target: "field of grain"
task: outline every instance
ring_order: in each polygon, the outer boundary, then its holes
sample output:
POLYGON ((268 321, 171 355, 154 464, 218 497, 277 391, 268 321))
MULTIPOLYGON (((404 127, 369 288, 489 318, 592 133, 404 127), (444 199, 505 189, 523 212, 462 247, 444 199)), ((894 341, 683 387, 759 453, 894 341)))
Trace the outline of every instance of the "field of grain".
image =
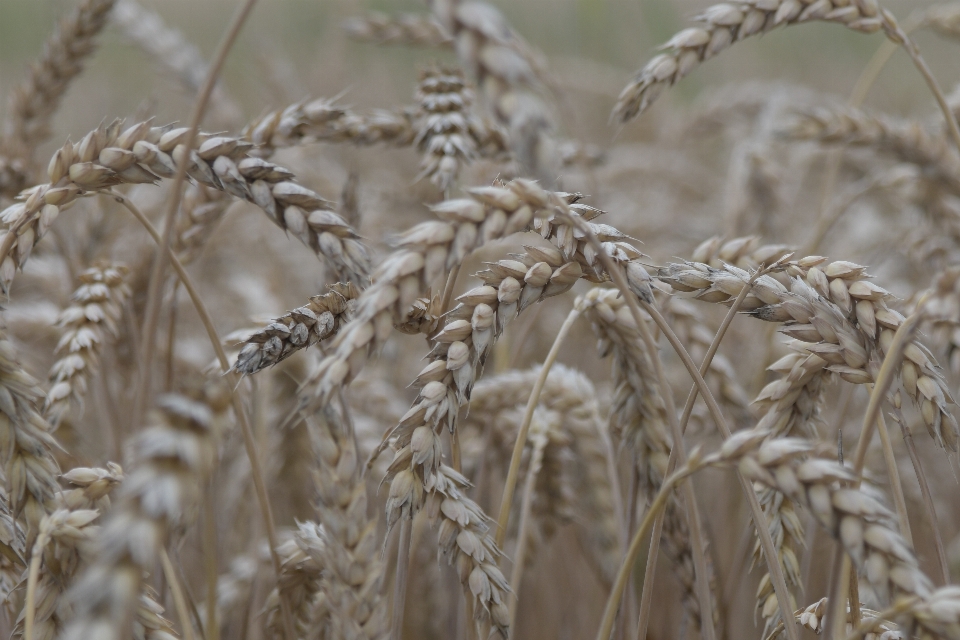
POLYGON ((603 640, 960 639, 960 406, 960 3, 917 0, 495 0, 259 0, 3 0, 0 20, 0 637, 52 640, 589 639, 603 640))

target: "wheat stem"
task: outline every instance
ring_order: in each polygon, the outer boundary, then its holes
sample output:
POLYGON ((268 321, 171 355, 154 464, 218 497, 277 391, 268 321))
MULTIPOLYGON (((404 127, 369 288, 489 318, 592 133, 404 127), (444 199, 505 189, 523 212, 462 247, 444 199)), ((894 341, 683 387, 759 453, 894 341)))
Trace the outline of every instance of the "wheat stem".
POLYGON ((878 423, 877 428, 880 438, 890 489, 898 518, 900 532, 911 548, 915 548, 908 517, 907 509, 896 460, 885 421, 881 412, 877 417, 878 423))
POLYGON ((177 170, 173 180, 164 219, 163 237, 154 261, 148 286, 143 335, 142 374, 136 391, 132 416, 134 424, 139 424, 144 407, 148 406, 151 392, 152 366, 156 345, 156 335, 161 307, 161 286, 174 232, 176 215, 180 204, 183 184, 186 178, 190 152, 194 149, 199 126, 226 58, 242 27, 257 0, 245 0, 235 14, 220 43, 194 106, 187 135, 183 143, 184 149, 183 161, 177 163, 177 170))
MULTIPOLYGON (((175 609, 180 620, 182 632, 185 640, 195 640, 194 631, 191 620, 184 593, 174 567, 170 559, 165 547, 160 547, 160 556, 163 572, 171 592, 174 602, 175 609)), ((204 640, 211 640, 214 636, 210 635, 208 625, 207 634, 204 640)))
POLYGON ((393 606, 391 618, 390 640, 401 640, 402 636, 404 612, 407 588, 407 579, 410 559, 411 543, 412 516, 403 518, 400 524, 400 530, 397 554, 397 563, 395 579, 393 606))
POLYGON ((502 548, 506 537, 507 527, 517 482, 522 455, 532 418, 550 370, 558 355, 563 342, 569 333, 573 325, 580 315, 579 311, 572 309, 560 329, 542 366, 538 377, 526 406, 523 418, 514 447, 500 505, 498 520, 498 526, 495 539, 497 547, 502 548))

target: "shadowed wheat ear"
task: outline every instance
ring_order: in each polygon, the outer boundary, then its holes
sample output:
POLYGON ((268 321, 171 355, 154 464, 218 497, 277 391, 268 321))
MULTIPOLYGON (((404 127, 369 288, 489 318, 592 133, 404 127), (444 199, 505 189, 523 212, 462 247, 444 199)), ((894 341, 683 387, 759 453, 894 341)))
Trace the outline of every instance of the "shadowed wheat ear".
POLYGON ((107 638, 119 639, 129 635, 145 575, 156 568, 160 552, 169 541, 176 527, 185 523, 200 502, 200 493, 216 463, 218 435, 214 412, 225 410, 224 398, 209 398, 213 406, 177 395, 160 397, 150 425, 131 442, 131 470, 118 493, 118 501, 104 522, 89 565, 78 578, 70 593, 76 614, 61 636, 66 639, 107 638))
POLYGON ((64 330, 56 351, 60 358, 52 365, 49 375, 51 385, 44 406, 44 416, 56 427, 72 404, 81 410, 89 378, 98 373, 101 351, 106 340, 111 337, 116 338, 117 326, 130 291, 125 281, 128 271, 124 266, 104 265, 87 270, 79 276, 80 286, 73 292, 71 305, 61 313, 58 323, 64 330))
POLYGON ((935 180, 954 194, 960 194, 960 155, 941 134, 928 130, 919 122, 898 120, 885 116, 872 114, 850 107, 837 108, 819 107, 796 115, 784 133, 794 140, 812 140, 824 144, 871 148, 898 161, 915 165, 925 179, 935 180))
POLYGON ((320 585, 326 615, 314 617, 314 624, 324 630, 324 637, 366 639, 374 640, 384 637, 387 622, 385 604, 380 588, 383 570, 379 555, 379 541, 376 521, 368 516, 366 487, 361 476, 361 466, 351 425, 330 406, 322 413, 322 423, 310 431, 318 462, 313 474, 317 498, 316 505, 319 520, 323 522, 323 536, 326 542, 320 553, 320 559, 325 569, 320 585))
POLYGON ((13 152, 23 159, 29 161, 36 146, 49 137, 49 123, 70 83, 83 69, 84 62, 95 50, 96 38, 105 25, 115 0, 83 0, 68 17, 63 18, 55 31, 44 44, 44 50, 40 57, 32 66, 23 82, 13 90, 8 115, 3 127, 3 137, 0 146, 13 152))
POLYGON ((21 201, 0 212, 0 221, 3 225, 0 271, 0 283, 7 289, 33 248, 61 212, 79 198, 120 184, 153 183, 176 174, 177 161, 187 162, 187 173, 194 181, 256 204, 277 225, 293 234, 328 262, 339 277, 361 283, 366 282, 369 267, 366 248, 355 231, 340 218, 319 195, 295 182, 293 174, 282 167, 249 155, 250 143, 234 138, 199 133, 197 149, 186 155, 184 142, 190 131, 185 128, 154 127, 148 122, 141 122, 123 130, 121 121, 117 120, 88 133, 78 144, 67 142, 51 159, 47 171, 50 182, 27 189, 20 194, 21 201))
POLYGON ((802 0, 737 0, 710 6, 696 18, 703 26, 688 28, 679 32, 660 48, 666 51, 651 59, 622 91, 611 116, 621 122, 627 122, 646 110, 659 96, 665 88, 674 84, 704 62, 713 57, 734 43, 751 36, 760 35, 781 26, 817 21, 833 22, 864 33, 873 33, 883 30, 891 40, 899 44, 906 42, 906 36, 891 14, 877 5, 876 0, 817 0, 813 2, 802 0))
MULTIPOLYGON (((904 321, 903 316, 886 305, 893 298, 887 291, 867 280, 866 267, 845 261, 827 262, 827 258, 812 256, 784 264, 788 287, 771 276, 760 276, 742 307, 761 320, 784 323, 781 332, 803 344, 804 351, 817 355, 828 363, 826 369, 855 384, 871 384, 896 330, 904 321)), ((908 345, 899 371, 904 390, 914 400, 931 435, 940 446, 952 451, 957 450, 960 430, 950 408, 956 404, 932 354, 920 341, 915 338, 908 345)), ((745 285, 747 274, 734 267, 716 269, 700 263, 672 263, 661 269, 657 277, 678 291, 687 293, 697 299, 715 303, 728 303, 745 285)))
POLYGON ((348 321, 352 303, 361 293, 353 283, 338 283, 328 286, 329 293, 313 296, 307 304, 275 319, 242 342, 243 346, 232 368, 239 373, 249 375, 280 362, 295 353, 336 335, 348 321))
MULTIPOLYGON (((641 488, 648 506, 654 500, 668 470, 668 458, 673 445, 665 413, 662 391, 657 382, 654 367, 633 317, 625 301, 616 289, 594 289, 577 299, 576 306, 590 322, 598 339, 598 352, 601 357, 612 356, 614 395, 610 416, 611 430, 633 455, 642 475, 641 488)), ((695 632, 699 634, 701 626, 701 609, 697 588, 691 539, 683 505, 674 499, 667 507, 663 527, 664 543, 663 550, 674 566, 675 575, 681 586, 683 599, 695 632)), ((708 563, 710 591, 713 598, 716 587, 712 570, 708 563)), ((717 609, 711 606, 714 615, 713 626, 719 621, 717 609)), ((699 540, 705 540, 702 531, 699 540)))

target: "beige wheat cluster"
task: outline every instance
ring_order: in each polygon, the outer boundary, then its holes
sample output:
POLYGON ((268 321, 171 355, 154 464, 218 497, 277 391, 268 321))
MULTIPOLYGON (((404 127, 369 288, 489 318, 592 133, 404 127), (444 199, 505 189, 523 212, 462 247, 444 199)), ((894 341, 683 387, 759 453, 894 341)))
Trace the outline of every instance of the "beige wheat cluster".
POLYGON ((534 3, 428 0, 418 13, 361 13, 344 3, 177 4, 136 0, 37 0, 0 4, 0 101, 0 424, 0 636, 30 640, 492 640, 666 640, 960 640, 960 534, 956 496, 960 370, 960 89, 943 90, 960 41, 960 4, 871 0, 684 0, 534 3), (674 31, 676 16, 694 16, 631 79, 622 66, 674 31), (52 10, 63 13, 46 39, 33 23, 52 10))

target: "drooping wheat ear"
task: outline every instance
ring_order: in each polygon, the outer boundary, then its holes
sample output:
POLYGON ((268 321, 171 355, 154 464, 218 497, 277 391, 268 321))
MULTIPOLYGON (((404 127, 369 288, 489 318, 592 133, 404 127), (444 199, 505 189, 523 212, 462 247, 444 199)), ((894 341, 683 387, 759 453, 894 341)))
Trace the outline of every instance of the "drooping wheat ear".
POLYGON ((89 565, 78 578, 70 593, 76 614, 61 637, 76 640, 95 637, 117 639, 129 636, 145 575, 154 570, 161 548, 168 543, 177 526, 184 525, 200 502, 200 493, 216 463, 217 441, 214 409, 221 410, 227 405, 219 402, 212 406, 177 395, 167 395, 160 398, 151 419, 152 423, 131 442, 131 469, 118 493, 118 501, 105 520, 89 565))
POLYGON ((437 47, 451 47, 453 43, 451 37, 439 22, 432 17, 419 14, 401 14, 393 16, 377 12, 368 12, 362 16, 350 18, 342 24, 343 28, 353 39, 380 44, 394 44, 410 46, 437 47))
POLYGON ((90 269, 79 275, 80 286, 73 292, 71 305, 61 313, 58 323, 63 329, 63 334, 57 348, 58 359, 52 366, 49 374, 50 388, 44 406, 44 415, 55 429, 72 405, 81 411, 89 378, 98 373, 101 351, 107 338, 116 338, 117 326, 125 303, 130 294, 125 279, 129 271, 126 267, 118 265, 102 265, 90 269))
POLYGON ((368 516, 366 487, 360 474, 360 465, 350 425, 329 406, 323 412, 324 423, 311 431, 317 462, 314 472, 318 517, 323 523, 324 544, 320 558, 325 569, 321 585, 326 611, 324 616, 314 618, 314 625, 320 629, 322 637, 336 638, 381 639, 386 631, 386 601, 380 596, 383 570, 379 555, 379 540, 376 521, 368 516))
POLYGON ((418 180, 427 177, 442 191, 447 192, 455 183, 463 165, 470 163, 477 156, 478 138, 485 138, 485 126, 471 111, 473 99, 472 92, 467 86, 460 70, 433 68, 422 72, 416 95, 420 110, 416 124, 416 136, 413 142, 423 157, 418 180))
POLYGON ((368 145, 383 143, 402 147, 412 144, 416 133, 414 126, 415 108, 396 110, 375 110, 361 113, 337 105, 331 99, 319 98, 314 100, 298 102, 283 109, 272 111, 246 124, 242 136, 256 146, 253 152, 256 156, 269 157, 277 149, 312 142, 348 143, 358 145, 368 145))
MULTIPOLYGON (((866 267, 845 261, 828 262, 824 257, 812 256, 784 264, 784 271, 789 289, 771 276, 760 276, 741 307, 759 319, 785 324, 779 331, 798 341, 806 352, 815 354, 828 363, 826 369, 855 384, 871 384, 896 331, 903 321, 903 316, 886 305, 893 298, 888 292, 866 279, 866 267)), ((908 345, 899 372, 903 388, 914 401, 930 434, 941 447, 955 452, 960 436, 960 430, 950 408, 955 404, 933 354, 915 337, 908 345)), ((703 264, 691 263, 672 263, 661 269, 657 277, 681 292, 687 292, 697 299, 715 303, 729 303, 744 286, 749 276, 735 267, 716 269, 703 264)))
POLYGON ((739 237, 728 240, 720 236, 713 236, 700 244, 693 252, 691 256, 691 261, 703 263, 715 268, 721 268, 725 263, 744 269, 752 270, 763 264, 770 265, 791 252, 792 248, 787 245, 778 244, 760 245, 760 238, 756 236, 747 236, 739 237))
MULTIPOLYGON (((610 416, 611 429, 634 456, 642 474, 644 496, 648 504, 653 502, 666 474, 672 444, 661 389, 657 382, 653 364, 632 314, 625 301, 616 289, 594 289, 577 299, 576 306, 590 322, 598 338, 598 350, 601 357, 612 356, 615 391, 610 416)), ((695 631, 701 628, 701 609, 697 589, 689 530, 680 504, 673 500, 666 508, 663 529, 664 542, 663 550, 674 566, 676 576, 683 591, 683 600, 695 631)), ((708 579, 713 582, 712 572, 708 579)))
MULTIPOLYGON (((199 92, 205 80, 209 66, 199 49, 185 37, 181 31, 168 25, 160 15, 145 8, 134 0, 117 0, 111 19, 127 37, 171 72, 192 93, 199 92)), ((212 90, 209 111, 218 122, 235 123, 243 114, 238 104, 218 85, 212 90)))
POLYGON ((0 222, 3 226, 0 272, 0 284, 8 288, 18 268, 22 268, 32 249, 60 213, 80 197, 124 183, 154 183, 161 177, 174 177, 178 161, 188 161, 188 175, 197 182, 256 204, 281 228, 290 232, 325 259, 341 279, 364 283, 369 269, 367 251, 357 233, 336 214, 322 197, 294 181, 293 174, 283 168, 249 154, 251 143, 235 138, 199 134, 199 148, 186 155, 182 144, 189 132, 187 128, 152 127, 149 122, 141 122, 121 131, 122 121, 116 120, 89 133, 77 144, 68 142, 53 155, 48 167, 49 183, 35 186, 20 193, 21 200, 0 212, 0 222))
POLYGON ((840 542, 862 576, 866 578, 883 603, 900 594, 917 597, 918 601, 912 609, 923 614, 913 616, 921 636, 958 638, 957 587, 949 587, 935 591, 929 578, 920 570, 917 558, 898 531, 895 516, 885 505, 862 490, 848 487, 857 478, 851 471, 831 460, 808 456, 817 445, 807 440, 787 438, 771 439, 763 430, 745 430, 735 434, 724 443, 718 452, 703 457, 697 464, 714 465, 734 465, 748 479, 776 490, 807 507, 829 534, 840 542))
MULTIPOLYGON (((305 385, 304 404, 326 404, 333 393, 356 376, 370 357, 384 344, 396 324, 404 324, 410 316, 413 303, 444 273, 463 262, 468 253, 489 242, 530 228, 536 215, 549 215, 556 210, 582 211, 586 218, 596 217, 598 210, 577 203, 580 195, 546 192, 534 182, 519 179, 502 186, 470 189, 468 198, 449 200, 433 206, 431 210, 444 220, 422 223, 405 232, 398 240, 399 248, 386 258, 372 276, 373 284, 362 292, 356 303, 354 318, 343 328, 331 345, 330 352, 305 385)), ((570 227, 561 226, 564 243, 575 250, 576 243, 570 227)), ((515 310, 517 301, 510 293, 510 302, 515 310)), ((482 321, 488 329, 493 316, 482 321)))
POLYGON ((328 286, 329 293, 311 297, 307 304, 277 318, 245 340, 233 368, 238 373, 249 375, 274 365, 300 350, 337 335, 348 320, 353 301, 360 295, 359 289, 353 283, 337 283, 328 286))
POLYGON ((785 132, 789 137, 799 140, 813 140, 825 144, 837 144, 847 146, 868 147, 890 156, 897 161, 916 165, 924 177, 937 182, 954 194, 960 194, 960 157, 949 141, 938 133, 928 130, 919 122, 898 120, 885 116, 871 114, 851 107, 835 108, 820 107, 812 110, 799 113, 785 132))
POLYGON ((194 261, 200 254, 232 202, 232 198, 227 193, 206 187, 191 185, 185 191, 172 245, 181 263, 185 265, 194 261))
POLYGON ((325 544, 323 526, 313 522, 301 522, 293 533, 281 542, 277 550, 282 561, 277 587, 271 591, 264 606, 266 613, 266 626, 272 637, 280 640, 284 639, 283 624, 281 615, 280 598, 281 592, 291 607, 298 637, 309 637, 313 622, 313 615, 322 615, 326 608, 324 603, 318 599, 320 592, 321 575, 324 568, 323 557, 325 544))
POLYGON ((509 131, 511 149, 526 173, 542 179, 555 179, 555 174, 547 175, 559 166, 556 141, 551 138, 553 116, 541 95, 545 77, 543 55, 534 51, 512 28, 497 8, 484 2, 462 2, 458 0, 436 0, 430 4, 435 18, 453 38, 460 64, 477 83, 495 120, 509 131))
MULTIPOLYGON (((221 637, 232 637, 225 630, 245 628, 250 611, 248 607, 254 587, 259 577, 272 570, 268 543, 264 540, 255 547, 256 551, 235 556, 231 559, 225 572, 218 577, 217 586, 217 618, 222 630, 221 637)), ((203 617, 206 611, 206 603, 201 603, 196 607, 203 617)))
POLYGON ((0 453, 4 460, 4 472, 9 505, 15 517, 25 524, 28 549, 32 546, 40 519, 51 509, 50 502, 59 489, 57 481, 58 468, 51 451, 59 447, 51 434, 51 427, 38 410, 45 395, 34 378, 25 372, 19 363, 13 346, 7 338, 4 331, 0 329, 0 397, 3 401, 0 405, 0 443, 0 453))
MULTIPOLYGON (((595 566, 602 581, 611 583, 621 556, 618 507, 608 461, 609 444, 601 418, 597 391, 592 382, 582 373, 558 363, 551 368, 540 397, 540 406, 562 417, 560 432, 566 437, 556 443, 573 453, 563 470, 563 488, 551 494, 559 498, 557 513, 573 511, 586 526, 577 528, 577 532, 586 549, 592 550, 587 559, 595 566)), ((519 422, 501 422, 500 415, 525 406, 541 370, 536 367, 525 371, 511 371, 478 381, 472 392, 465 425, 476 424, 496 436, 491 444, 499 449, 498 455, 506 466, 513 447, 519 422)))
POLYGON ((49 123, 70 83, 82 71, 84 62, 94 51, 96 38, 107 22, 108 16, 115 0, 83 0, 70 15, 62 19, 55 31, 44 44, 43 53, 31 67, 26 77, 19 86, 14 89, 8 114, 4 124, 2 146, 27 161, 31 159, 34 148, 49 137, 49 123))
POLYGON ((666 51, 651 59, 622 91, 611 116, 621 122, 627 122, 646 110, 659 96, 665 88, 674 84, 707 60, 713 57, 734 43, 751 36, 763 34, 778 27, 814 21, 833 22, 864 33, 873 33, 883 29, 891 40, 901 42, 906 38, 888 11, 877 8, 875 0, 817 0, 813 3, 802 0, 735 0, 710 6, 696 18, 703 26, 681 30, 660 48, 666 51))

